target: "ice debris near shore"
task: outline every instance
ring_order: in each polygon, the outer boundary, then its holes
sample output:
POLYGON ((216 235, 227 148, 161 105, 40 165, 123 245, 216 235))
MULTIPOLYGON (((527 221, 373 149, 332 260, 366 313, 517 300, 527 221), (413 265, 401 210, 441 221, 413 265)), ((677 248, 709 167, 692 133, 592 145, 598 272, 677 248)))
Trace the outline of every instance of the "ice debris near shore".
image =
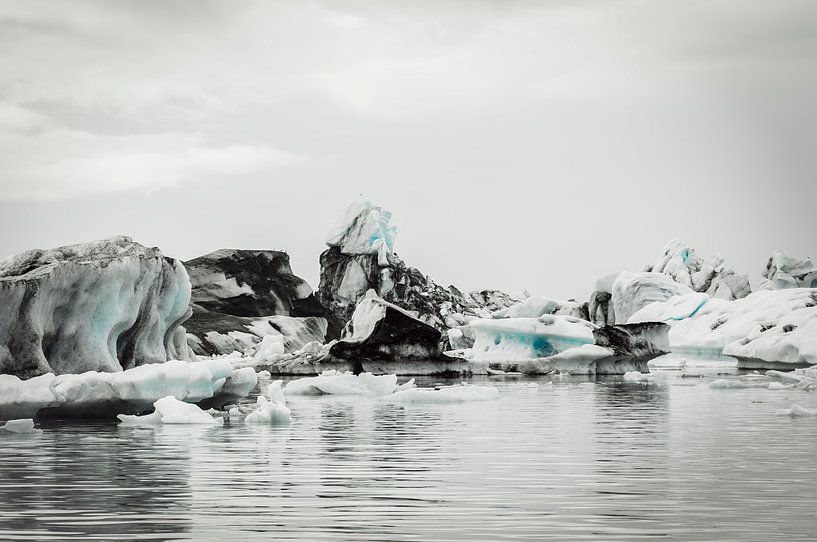
POLYGON ((703 356, 729 355, 737 359, 739 368, 783 368, 806 367, 817 363, 817 289, 792 289, 759 291, 739 300, 708 299, 704 294, 687 294, 649 305, 631 316, 629 322, 663 321, 672 326, 668 335, 672 352, 703 356))
POLYGON ((247 395, 258 382, 253 368, 234 369, 228 359, 206 359, 196 362, 174 360, 163 363, 145 365, 114 373, 87 372, 79 374, 52 375, 48 374, 24 380, 12 375, 0 375, 0 419, 37 416, 39 411, 46 411, 54 415, 69 415, 75 417, 112 417, 118 413, 132 413, 144 411, 158 399, 168 396, 191 403, 220 400, 227 402, 247 395))
POLYGON ((190 284, 186 270, 180 261, 164 256, 159 249, 145 247, 123 236, 98 241, 44 250, 30 250, 0 262, 0 373, 12 374, 25 378, 51 373, 60 374, 100 371, 111 372, 172 359, 192 359, 181 325, 190 314, 190 284))
POLYGON ((199 425, 215 425, 221 422, 221 418, 215 418, 194 404, 187 403, 179 400, 172 396, 166 396, 154 402, 154 412, 146 415, 130 415, 120 414, 116 416, 120 421, 122 426, 154 426, 170 424, 199 425))
POLYGON ((244 419, 244 424, 286 425, 291 422, 291 411, 286 405, 286 401, 282 386, 282 380, 276 380, 271 383, 267 389, 266 397, 262 395, 258 396, 255 410, 249 413, 244 419))

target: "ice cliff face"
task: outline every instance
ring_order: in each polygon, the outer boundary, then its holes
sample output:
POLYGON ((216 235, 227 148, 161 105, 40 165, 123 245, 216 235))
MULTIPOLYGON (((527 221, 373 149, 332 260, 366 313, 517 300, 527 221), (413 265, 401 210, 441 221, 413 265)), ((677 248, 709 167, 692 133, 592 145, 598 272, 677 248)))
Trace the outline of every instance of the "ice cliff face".
POLYGON ((817 288, 817 268, 809 258, 799 259, 791 257, 780 251, 776 251, 769 259, 765 269, 762 274, 763 278, 759 286, 761 290, 774 289, 797 288, 817 288))
POLYGON ((466 295, 453 286, 441 287, 417 269, 406 265, 394 251, 396 228, 390 224, 391 213, 368 202, 351 205, 342 220, 332 231, 327 241, 328 248, 320 255, 321 275, 317 298, 341 321, 345 322, 351 319, 358 301, 371 289, 384 300, 417 315, 419 319, 442 332, 467 324, 468 319, 476 317, 488 317, 492 311, 506 309, 519 301, 501 292, 495 291, 476 292, 466 295))
MULTIPOLYGON (((344 338, 332 345, 328 353, 334 358, 359 362, 369 360, 429 360, 444 359, 439 346, 441 336, 438 330, 416 318, 404 310, 380 298, 373 290, 369 290, 357 306, 348 324, 344 338)), ((361 372, 363 367, 356 367, 354 372, 361 372)))
POLYGON ((283 335, 282 343, 287 351, 293 351, 312 341, 324 341, 327 334, 338 336, 343 324, 320 304, 308 283, 293 273, 288 254, 282 251, 222 249, 189 261, 185 263, 192 286, 192 317, 187 321, 188 342, 196 353, 202 355, 231 353, 254 347, 266 336, 283 335))
POLYGON ((31 250, 0 262, 0 372, 26 378, 47 373, 63 374, 90 371, 114 372, 145 364, 191 358, 181 324, 189 317, 190 283, 185 267, 177 260, 165 257, 157 248, 148 248, 121 236, 100 241, 44 250, 31 250))

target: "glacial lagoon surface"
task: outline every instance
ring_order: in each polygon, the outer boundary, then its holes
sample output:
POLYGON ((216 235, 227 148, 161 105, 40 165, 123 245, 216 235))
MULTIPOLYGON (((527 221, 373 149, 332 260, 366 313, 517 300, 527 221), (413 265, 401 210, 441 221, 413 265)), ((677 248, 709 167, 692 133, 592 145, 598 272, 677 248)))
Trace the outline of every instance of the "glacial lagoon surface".
MULTIPOLYGON (((468 383, 498 387, 499 400, 451 404, 393 405, 376 398, 328 396, 289 397, 294 420, 289 427, 247 426, 236 420, 219 427, 166 426, 153 429, 120 427, 110 424, 50 424, 34 435, 0 434, 0 540, 340 540, 371 541, 574 540, 814 540, 817 535, 817 465, 817 418, 775 415, 794 403, 817 409, 817 395, 798 390, 712 389, 709 385, 718 375, 684 379, 679 371, 660 371, 647 382, 623 382, 621 377, 472 377, 468 383)), ((431 386, 441 379, 420 378, 419 386, 431 386)))

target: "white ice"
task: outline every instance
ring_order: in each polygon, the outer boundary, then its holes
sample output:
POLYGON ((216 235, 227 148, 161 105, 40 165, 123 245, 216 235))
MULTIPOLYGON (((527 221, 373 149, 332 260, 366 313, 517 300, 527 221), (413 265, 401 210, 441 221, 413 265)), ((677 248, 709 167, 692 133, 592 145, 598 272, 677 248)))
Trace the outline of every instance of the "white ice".
MULTIPOLYGON (((393 374, 377 376, 370 373, 362 373, 356 376, 350 372, 340 372, 332 370, 322 372, 319 376, 300 379, 288 382, 284 388, 285 394, 289 396, 296 395, 319 395, 323 394, 338 395, 385 396, 393 393, 399 388, 397 384, 397 376, 393 374)), ((412 386, 413 381, 409 381, 412 386)))
POLYGON ((258 396, 256 409, 245 417, 244 422, 250 424, 285 425, 291 423, 291 411, 286 405, 286 401, 282 387, 282 380, 276 380, 269 385, 267 392, 267 396, 258 396))
POLYGON ((670 347, 673 352, 707 356, 727 355, 750 360, 763 360, 757 364, 817 364, 817 293, 817 289, 798 288, 755 292, 742 299, 731 301, 720 299, 704 299, 702 294, 693 293, 654 303, 634 314, 628 321, 667 321, 671 327, 669 334, 670 347))
POLYGON ((342 253, 351 255, 366 254, 377 254, 379 265, 384 266, 388 265, 388 256, 392 254, 396 232, 396 227, 390 224, 391 216, 390 212, 367 201, 360 201, 349 206, 341 219, 331 231, 326 242, 329 247, 339 247, 342 253))
POLYGON ((234 371, 228 359, 206 359, 198 362, 188 362, 175 360, 162 363, 143 365, 129 370, 112 373, 101 373, 92 371, 80 374, 68 374, 56 376, 50 374, 26 380, 7 375, 0 375, 0 416, 16 417, 23 416, 33 417, 41 408, 124 401, 133 404, 150 404, 163 397, 170 396, 189 402, 196 402, 224 393, 244 397, 256 384, 255 372, 250 369, 239 369, 234 371))
POLYGON ((546 315, 539 318, 513 318, 492 320, 482 319, 475 319, 470 324, 475 333, 475 342, 473 348, 465 351, 466 359, 477 361, 519 361, 547 357, 571 348, 593 343, 593 324, 570 316, 546 315))
POLYGON ((16 419, 7 421, 4 425, 0 426, 0 429, 13 433, 22 434, 30 434, 37 431, 34 427, 34 423, 33 419, 27 418, 25 419, 16 419))
POLYGON ((798 404, 793 404, 791 408, 779 410, 776 414, 779 416, 804 417, 813 417, 817 416, 817 409, 809 409, 802 406, 798 404))
POLYGON ((140 416, 133 416, 121 414, 117 416, 123 426, 150 426, 172 424, 215 425, 222 420, 214 418, 196 405, 180 401, 172 396, 166 396, 154 402, 155 411, 151 414, 140 416))
POLYGON ((632 273, 624 271, 618 275, 612 287, 612 301, 615 317, 615 324, 628 323, 630 317, 651 303, 665 301, 675 296, 694 293, 692 289, 673 280, 670 276, 659 273, 649 272, 632 273))
POLYGON ((498 389, 492 386, 459 385, 433 388, 411 388, 398 391, 386 398, 387 402, 398 403, 458 403, 474 401, 485 401, 498 399, 500 395, 498 389))

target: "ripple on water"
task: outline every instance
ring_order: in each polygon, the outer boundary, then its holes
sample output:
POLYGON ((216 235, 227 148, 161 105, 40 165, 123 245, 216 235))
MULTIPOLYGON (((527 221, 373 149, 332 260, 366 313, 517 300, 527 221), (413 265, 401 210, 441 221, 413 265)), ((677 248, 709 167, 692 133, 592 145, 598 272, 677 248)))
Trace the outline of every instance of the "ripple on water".
POLYGON ((630 540, 664 538, 674 540, 806 540, 815 532, 814 420, 775 417, 775 412, 796 402, 812 409, 817 402, 803 391, 751 389, 710 389, 711 377, 693 381, 668 372, 647 382, 625 383, 612 377, 591 384, 582 378, 492 379, 502 395, 496 401, 457 404, 396 405, 360 397, 292 397, 293 424, 285 427, 251 427, 235 422, 219 427, 168 426, 146 430, 103 425, 55 425, 36 435, 0 436, 0 539, 31 540, 270 540, 630 540))

